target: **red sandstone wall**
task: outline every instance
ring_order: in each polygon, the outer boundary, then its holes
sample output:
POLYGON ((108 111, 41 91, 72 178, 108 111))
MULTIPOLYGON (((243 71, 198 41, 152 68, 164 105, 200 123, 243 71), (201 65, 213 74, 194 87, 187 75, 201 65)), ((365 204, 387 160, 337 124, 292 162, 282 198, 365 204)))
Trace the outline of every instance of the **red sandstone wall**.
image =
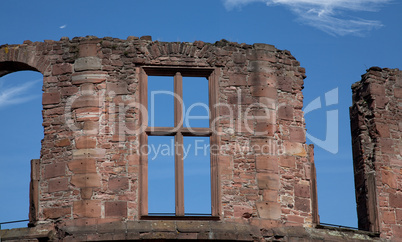
POLYGON ((357 207, 360 229, 368 230, 381 233, 382 238, 402 238, 402 195, 400 191, 402 187, 402 136, 402 108, 402 71, 395 69, 383 69, 376 67, 372 67, 362 76, 362 80, 352 86, 353 94, 353 105, 350 110, 356 190, 357 207))
MULTIPOLYGON (((44 75, 43 94, 43 123, 45 136, 42 142, 38 201, 35 224, 61 222, 65 225, 88 225, 114 221, 139 220, 139 175, 141 166, 137 150, 140 141, 138 135, 129 131, 140 128, 138 107, 129 108, 122 114, 117 107, 139 101, 139 75, 142 66, 160 66, 202 68, 212 68, 219 71, 218 101, 236 110, 233 124, 224 119, 218 122, 218 129, 224 133, 218 137, 219 146, 229 147, 228 151, 218 156, 220 221, 246 224, 262 228, 289 226, 312 226, 317 220, 314 167, 311 147, 306 146, 302 90, 305 71, 288 51, 281 51, 270 45, 262 44, 247 45, 222 41, 212 44, 197 41, 193 43, 169 43, 153 41, 148 37, 121 39, 88 37, 71 39, 63 38, 59 41, 32 42, 26 41, 22 45, 0 46, 0 75, 19 70, 32 69, 40 72, 44 75), (269 109, 255 107, 246 115, 251 104, 265 104, 269 109), (258 118, 268 112, 269 118, 258 118), (237 152, 239 145, 243 152, 237 152), (250 126, 251 132, 244 129, 250 126)), ((385 143, 397 140, 391 127, 385 143)), ((227 107, 217 110, 221 116, 227 115, 227 107)), ((385 169, 383 177, 398 171, 392 169, 387 173, 385 169)), ((396 151, 398 146, 390 146, 396 151)))

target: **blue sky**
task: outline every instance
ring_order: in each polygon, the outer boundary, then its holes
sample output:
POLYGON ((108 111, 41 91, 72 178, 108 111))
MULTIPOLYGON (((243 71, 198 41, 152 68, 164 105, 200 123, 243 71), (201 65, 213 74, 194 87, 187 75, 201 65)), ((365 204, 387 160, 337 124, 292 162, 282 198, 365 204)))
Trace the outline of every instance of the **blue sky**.
MULTIPOLYGON (((57 40, 64 36, 70 37, 92 35, 100 37, 109 36, 125 39, 129 36, 152 35, 154 40, 167 41, 196 41, 214 42, 221 39, 243 43, 263 43, 274 44, 277 48, 290 50, 306 69, 305 90, 305 106, 320 97, 321 107, 306 114, 307 129, 311 136, 321 140, 326 139, 327 114, 338 112, 338 142, 331 144, 340 146, 335 154, 316 146, 315 155, 318 177, 319 210, 322 222, 353 226, 357 225, 355 208, 352 160, 348 108, 351 104, 351 84, 360 80, 360 76, 371 66, 402 68, 402 14, 402 5, 400 1, 392 0, 258 0, 150 1, 78 1, 65 1, 2 1, 2 13, 0 17, 0 44, 18 44, 28 39, 32 41, 57 40), (337 88, 338 103, 331 99, 326 103, 325 94, 337 88)), ((0 152, 0 221, 26 219, 28 211, 28 183, 30 158, 39 158, 40 141, 42 133, 40 112, 41 104, 40 75, 21 73, 0 77, 0 123, 1 127, 0 152)), ((329 115, 332 125, 336 120, 329 115)))

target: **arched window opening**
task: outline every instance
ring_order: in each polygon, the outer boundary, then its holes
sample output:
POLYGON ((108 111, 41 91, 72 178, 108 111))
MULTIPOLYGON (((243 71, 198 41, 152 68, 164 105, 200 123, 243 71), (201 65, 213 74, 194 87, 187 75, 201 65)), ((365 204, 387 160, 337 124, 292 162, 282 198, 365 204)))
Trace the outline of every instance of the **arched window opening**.
MULTIPOLYGON (((31 170, 31 159, 40 159, 41 140, 43 139, 42 116, 42 94, 43 76, 41 73, 33 71, 23 71, 13 72, 19 69, 17 63, 14 69, 10 68, 4 69, 4 63, 0 63, 0 105, 0 127, 1 131, 0 142, 0 191, 1 195, 0 204, 0 223, 12 221, 28 220, 30 196, 29 197, 31 170)), ((28 221, 24 221, 18 223, 2 224, 0 229, 7 229, 27 226, 28 221)), ((24 70, 33 68, 23 68, 24 70)))

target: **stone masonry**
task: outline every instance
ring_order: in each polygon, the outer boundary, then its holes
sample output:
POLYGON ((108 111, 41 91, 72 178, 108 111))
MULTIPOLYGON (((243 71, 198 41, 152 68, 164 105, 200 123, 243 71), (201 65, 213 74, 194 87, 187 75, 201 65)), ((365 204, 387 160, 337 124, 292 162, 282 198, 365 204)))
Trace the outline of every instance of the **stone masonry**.
POLYGON ((402 72, 397 69, 383 69, 376 67, 372 67, 362 76, 362 80, 352 86, 353 94, 353 105, 350 109, 354 164, 357 207, 360 229, 376 232, 381 232, 381 238, 402 238, 402 158, 402 136, 402 72))
MULTIPOLYGON (((164 42, 152 41, 151 36, 130 37, 126 40, 90 36, 56 41, 33 42, 25 41, 22 45, 0 45, 0 76, 20 70, 34 70, 43 74, 43 120, 44 134, 40 159, 32 161, 29 228, 0 231, 0 238, 5 241, 20 240, 83 241, 165 239, 205 239, 261 241, 266 240, 357 240, 378 239, 376 233, 329 228, 319 225, 313 147, 306 144, 302 89, 306 71, 290 53, 266 44, 240 44, 222 40, 213 44, 196 41, 192 43, 164 42), (208 75, 211 100, 216 99, 217 105, 210 110, 213 116, 211 140, 220 152, 211 154, 212 216, 194 218, 185 216, 153 217, 147 215, 147 161, 141 149, 147 136, 142 106, 146 76, 156 72, 168 75, 173 72, 191 76, 208 75)), ((385 214, 394 213, 397 217, 400 200, 398 193, 391 193, 388 189, 398 189, 398 165, 398 144, 401 126, 398 117, 390 117, 396 124, 388 128, 388 136, 380 142, 395 156, 388 155, 387 167, 369 167, 383 173, 371 180, 382 179, 379 194, 381 227, 377 230, 362 226, 361 228, 374 232, 381 232, 385 239, 399 234, 399 221, 388 216, 384 221, 385 214)), ((391 80, 394 72, 372 71, 375 81, 391 80)), ((363 213, 362 221, 372 215, 363 213)))

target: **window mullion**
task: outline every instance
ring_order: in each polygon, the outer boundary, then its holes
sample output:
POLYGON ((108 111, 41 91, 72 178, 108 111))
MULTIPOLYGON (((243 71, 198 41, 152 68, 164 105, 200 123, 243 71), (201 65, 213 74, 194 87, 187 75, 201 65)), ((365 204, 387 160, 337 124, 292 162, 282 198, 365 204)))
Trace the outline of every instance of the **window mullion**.
POLYGON ((183 124, 183 84, 182 77, 180 73, 178 71, 174 77, 174 91, 175 95, 174 102, 174 113, 175 111, 174 119, 175 129, 176 127, 179 131, 183 124))
POLYGON ((183 136, 181 132, 181 129, 183 125, 183 87, 182 76, 180 72, 177 72, 174 77, 174 90, 175 94, 174 103, 174 119, 175 127, 179 130, 175 136, 175 186, 176 208, 176 216, 184 216, 185 213, 184 208, 184 178, 183 155, 183 136))
POLYGON ((175 184, 176 206, 176 216, 184 216, 185 212, 184 211, 184 181, 183 148, 183 136, 179 131, 175 136, 175 184))

